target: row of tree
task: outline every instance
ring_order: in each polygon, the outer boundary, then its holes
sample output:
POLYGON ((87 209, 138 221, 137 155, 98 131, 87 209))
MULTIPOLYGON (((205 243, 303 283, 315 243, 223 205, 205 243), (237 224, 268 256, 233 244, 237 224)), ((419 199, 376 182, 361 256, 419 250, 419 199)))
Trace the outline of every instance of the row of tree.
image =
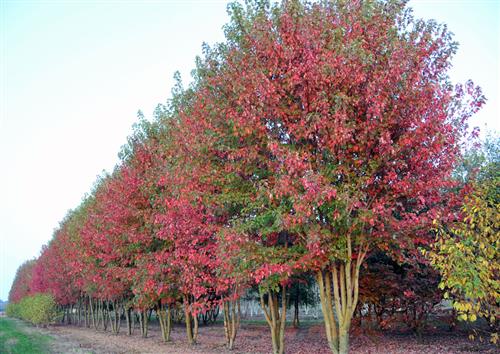
POLYGON ((169 340, 173 314, 181 304, 189 343, 196 343, 199 317, 221 306, 228 348, 233 347, 239 324, 239 299, 252 285, 259 288, 259 300, 271 332, 273 353, 283 353, 288 290, 295 278, 311 273, 317 281, 328 342, 333 354, 349 352, 349 331, 360 297, 360 282, 367 257, 376 253, 416 269, 426 262, 419 248, 430 249, 437 234, 431 230, 461 220, 462 197, 472 189, 453 176, 467 133, 467 120, 485 102, 480 90, 471 83, 453 87, 446 76, 456 45, 446 27, 413 18, 404 1, 323 1, 311 3, 297 0, 272 5, 265 1, 229 4, 230 21, 225 27, 226 41, 211 48, 205 45, 203 58, 197 58, 191 86, 184 90, 179 77, 168 104, 159 106, 151 123, 142 117, 120 155, 120 162, 111 174, 102 176, 77 208, 69 212, 38 259, 21 268, 9 296, 14 303, 29 293, 50 292, 59 304, 78 311, 88 324, 109 326, 117 333, 123 312, 130 334, 132 310, 139 311, 142 334, 147 335, 148 310, 156 309, 165 341, 169 340))

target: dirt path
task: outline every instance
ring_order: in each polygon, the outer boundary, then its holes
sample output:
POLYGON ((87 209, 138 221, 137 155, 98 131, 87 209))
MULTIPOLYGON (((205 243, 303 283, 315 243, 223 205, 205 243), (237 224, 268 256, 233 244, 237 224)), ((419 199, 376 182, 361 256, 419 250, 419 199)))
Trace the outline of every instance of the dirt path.
MULTIPOLYGON (((140 353, 214 354, 219 353, 246 354, 266 354, 271 352, 270 338, 267 327, 263 325, 244 325, 238 334, 235 350, 229 351, 224 347, 223 328, 219 325, 200 327, 199 344, 193 347, 187 346, 183 326, 174 327, 171 343, 163 343, 157 327, 151 326, 147 339, 141 338, 138 331, 130 337, 122 333, 115 335, 108 332, 97 332, 93 330, 74 326, 56 326, 45 329, 32 328, 31 331, 40 331, 51 336, 55 339, 52 343, 50 349, 52 353, 93 353, 97 354, 140 353)), ((413 335, 380 333, 368 335, 356 334, 352 335, 351 353, 418 354, 424 353, 433 354, 497 353, 498 348, 480 342, 470 342, 463 333, 443 333, 426 335, 419 342, 413 335)), ((288 328, 286 334, 286 352, 290 354, 330 354, 322 325, 314 325, 300 329, 288 328)))

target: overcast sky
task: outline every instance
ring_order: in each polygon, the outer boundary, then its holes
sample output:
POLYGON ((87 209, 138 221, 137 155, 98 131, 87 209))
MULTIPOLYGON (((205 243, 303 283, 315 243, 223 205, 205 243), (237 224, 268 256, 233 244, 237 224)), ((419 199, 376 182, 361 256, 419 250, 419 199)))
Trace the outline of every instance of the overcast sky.
MULTIPOLYGON (((69 209, 76 207, 102 170, 111 170, 118 160, 117 154, 136 120, 136 113, 140 108, 148 118, 157 104, 165 102, 170 95, 174 70, 179 70, 186 81, 204 42, 211 44, 223 40, 222 26, 227 20, 226 1, 46 1, 0 0, 1 23, 0 86, 0 299, 6 300, 17 267, 24 261, 38 255, 42 245, 50 240, 53 231, 69 209)), ((451 75, 454 82, 463 82, 469 78, 481 86, 489 101, 472 123, 484 129, 499 130, 500 1, 472 0, 424 1, 412 0, 410 4, 418 17, 433 18, 448 25, 460 44, 451 75)))

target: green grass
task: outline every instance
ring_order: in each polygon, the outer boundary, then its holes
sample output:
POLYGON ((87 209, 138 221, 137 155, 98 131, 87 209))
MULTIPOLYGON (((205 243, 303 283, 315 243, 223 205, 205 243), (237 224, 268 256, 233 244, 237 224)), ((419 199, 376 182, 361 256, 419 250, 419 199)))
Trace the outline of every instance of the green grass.
POLYGON ((0 353, 12 354, 49 353, 48 345, 52 338, 47 335, 32 333, 28 333, 26 327, 22 322, 1 316, 0 321, 0 353))

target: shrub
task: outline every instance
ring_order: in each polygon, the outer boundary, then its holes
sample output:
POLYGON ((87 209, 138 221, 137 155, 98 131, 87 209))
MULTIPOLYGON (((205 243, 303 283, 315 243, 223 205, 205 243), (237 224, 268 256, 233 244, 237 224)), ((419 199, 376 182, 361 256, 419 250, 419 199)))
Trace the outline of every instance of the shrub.
POLYGON ((34 295, 24 297, 17 303, 10 303, 7 308, 6 312, 9 317, 13 317, 25 320, 37 325, 45 325, 56 322, 58 315, 57 305, 52 295, 39 293, 34 295))
POLYGON ((6 315, 13 318, 20 318, 20 308, 19 303, 15 303, 11 302, 7 305, 6 310, 6 315))

